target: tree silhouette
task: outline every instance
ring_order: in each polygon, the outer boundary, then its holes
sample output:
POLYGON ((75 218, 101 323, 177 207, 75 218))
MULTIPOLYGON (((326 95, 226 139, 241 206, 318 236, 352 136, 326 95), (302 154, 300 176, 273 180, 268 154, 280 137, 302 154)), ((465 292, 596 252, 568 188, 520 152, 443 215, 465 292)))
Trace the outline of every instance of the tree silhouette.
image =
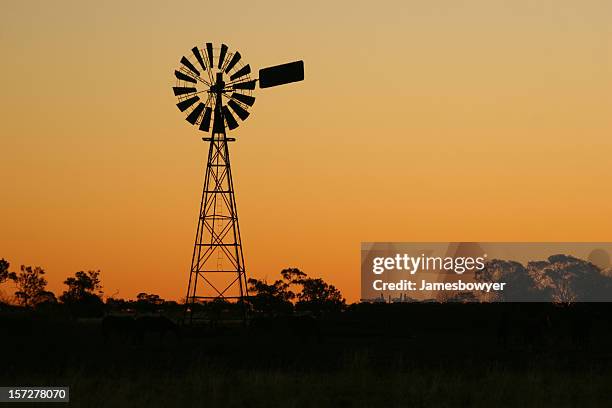
POLYGON ((38 306, 43 303, 50 304, 55 304, 57 303, 57 299, 54 293, 50 291, 43 291, 39 293, 39 294, 36 298, 37 307, 38 306))
POLYGON ((519 262, 495 259, 486 262, 486 267, 482 270, 475 271, 475 279, 479 282, 502 282, 507 284, 503 291, 492 291, 487 293, 483 293, 480 300, 487 301, 524 301, 545 300, 545 293, 541 290, 537 288, 533 279, 526 268, 519 262))
POLYGON ((8 270, 10 266, 9 262, 2 258, 0 261, 0 284, 8 280, 9 276, 9 272, 8 270))
POLYGON ((67 278, 64 282, 69 288, 60 296, 60 300, 65 303, 73 303, 85 300, 87 298, 93 296, 100 297, 102 288, 99 277, 100 271, 95 271, 91 270, 86 272, 82 271, 76 272, 74 277, 67 278))
POLYGON ((545 261, 529 262, 527 268, 538 289, 548 292, 552 302, 563 303, 572 303, 578 301, 609 301, 612 297, 612 280, 601 272, 599 268, 590 262, 567 255, 560 254, 551 256, 545 261))
POLYGON ((8 278, 14 282, 18 290, 14 293, 20 304, 26 307, 34 305, 40 301, 40 296, 45 293, 45 289, 47 282, 43 276, 46 272, 40 267, 34 267, 21 265, 19 273, 12 272, 8 273, 8 278))
POLYGON ((302 287, 302 291, 296 295, 298 300, 296 307, 297 309, 309 310, 316 313, 325 312, 338 311, 343 309, 346 303, 340 291, 332 285, 325 282, 320 278, 302 278, 299 283, 302 287))
POLYGON ((151 312, 154 311, 164 304, 164 299, 160 298, 160 296, 155 294, 150 294, 142 292, 137 295, 136 300, 135 306, 139 309, 143 311, 147 311, 151 312))
POLYGON ((301 271, 297 268, 286 268, 281 271, 281 275, 284 281, 290 285, 293 284, 300 284, 307 276, 307 274, 301 271))
POLYGON ((102 291, 102 287, 99 276, 101 271, 95 271, 91 270, 86 272, 82 271, 76 272, 74 277, 68 277, 64 282, 69 288, 61 294, 60 300, 69 306, 73 315, 83 317, 93 317, 100 316, 103 312, 104 305, 101 299, 102 291))
POLYGON ((160 298, 160 296, 155 294, 148 294, 144 292, 142 292, 138 294, 136 298, 138 302, 140 302, 155 305, 159 305, 164 303, 164 299, 160 298))
POLYGON ((249 293, 255 294, 249 298, 255 310, 266 314, 290 313, 293 309, 293 301, 297 300, 296 307, 313 312, 334 311, 341 310, 345 305, 345 301, 342 297, 341 292, 332 285, 326 283, 320 278, 308 278, 307 274, 296 268, 286 268, 281 271, 281 278, 268 285, 266 280, 249 279, 249 293), (292 291, 292 287, 296 288, 296 292, 292 291))
POLYGON ((295 294, 289 290, 289 283, 282 280, 277 280, 269 285, 265 280, 261 280, 250 278, 248 281, 249 286, 248 291, 253 294, 250 298, 250 301, 256 311, 267 314, 288 313, 293 310, 293 304, 290 302, 295 298, 295 294))

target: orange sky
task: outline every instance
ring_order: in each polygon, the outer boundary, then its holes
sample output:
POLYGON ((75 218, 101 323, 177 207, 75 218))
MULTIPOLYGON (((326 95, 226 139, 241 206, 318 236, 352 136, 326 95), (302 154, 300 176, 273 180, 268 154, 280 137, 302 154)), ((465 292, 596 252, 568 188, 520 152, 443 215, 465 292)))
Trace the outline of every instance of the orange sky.
POLYGON ((360 241, 612 241, 612 62, 612 3, 607 0, 512 0, 333 2, 194 2, 129 1, 88 2, 55 0, 0 3, 1 84, 0 159, 0 253, 17 271, 19 264, 41 265, 47 270, 51 290, 61 292, 64 278, 80 269, 101 269, 106 294, 132 298, 140 291, 155 292, 166 298, 185 296, 207 147, 174 105, 172 72, 181 56, 197 44, 224 42, 258 68, 303 58, 307 67, 305 82, 257 91, 253 115, 233 134, 239 141, 230 146, 248 275, 273 279, 283 267, 294 266, 337 285, 351 302, 359 298, 360 241))

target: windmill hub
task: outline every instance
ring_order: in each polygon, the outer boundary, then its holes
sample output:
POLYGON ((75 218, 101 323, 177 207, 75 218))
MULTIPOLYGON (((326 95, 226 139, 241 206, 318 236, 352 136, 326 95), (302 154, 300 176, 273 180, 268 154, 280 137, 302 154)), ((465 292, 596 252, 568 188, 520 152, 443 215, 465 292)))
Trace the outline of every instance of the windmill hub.
POLYGON ((223 74, 221 73, 217 73, 216 77, 216 81, 215 83, 211 85, 210 90, 211 93, 220 93, 225 91, 225 83, 223 80, 223 74))
POLYGON ((214 93, 225 92, 224 89, 225 84, 222 80, 221 82, 217 82, 210 87, 210 93, 214 93))

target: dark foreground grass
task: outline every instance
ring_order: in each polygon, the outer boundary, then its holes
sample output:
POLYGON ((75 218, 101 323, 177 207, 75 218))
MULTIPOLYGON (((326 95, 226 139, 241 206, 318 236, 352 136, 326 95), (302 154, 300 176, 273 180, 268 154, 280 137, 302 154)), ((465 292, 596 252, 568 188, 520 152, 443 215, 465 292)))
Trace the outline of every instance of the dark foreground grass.
POLYGON ((178 372, 110 366, 99 373, 73 366, 64 372, 39 374, 28 377, 28 382, 35 384, 71 385, 71 406, 88 407, 173 407, 407 407, 455 407, 459 406, 482 407, 602 407, 611 405, 610 393, 612 376, 599 370, 563 371, 534 367, 518 371, 480 364, 462 369, 437 367, 376 370, 368 364, 367 357, 356 355, 353 361, 347 361, 344 367, 322 372, 275 369, 227 369, 203 362, 178 372))
MULTIPOLYGON (((569 324, 584 321, 563 315, 553 319, 546 318, 538 331, 530 324, 521 326, 519 319, 508 319, 508 330, 500 330, 499 322, 504 321, 485 308, 463 309, 444 308, 435 316, 435 310, 411 307, 396 314, 389 308, 370 317, 361 315, 320 322, 320 329, 314 334, 286 331, 280 327, 208 330, 203 332, 186 330, 176 336, 147 335, 143 338, 102 335, 100 321, 78 321, 41 316, 0 316, 0 386, 70 386, 71 407, 91 407, 417 407, 612 407, 612 327, 607 308, 593 324, 569 324)), ((534 316, 521 310, 520 316, 534 316)))

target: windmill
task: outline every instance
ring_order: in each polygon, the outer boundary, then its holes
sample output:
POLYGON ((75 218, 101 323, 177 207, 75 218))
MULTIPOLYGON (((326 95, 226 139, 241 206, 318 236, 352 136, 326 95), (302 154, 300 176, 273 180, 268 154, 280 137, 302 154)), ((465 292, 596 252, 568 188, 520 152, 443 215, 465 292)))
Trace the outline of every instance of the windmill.
POLYGON ((240 303, 244 314, 246 310, 244 301, 247 296, 247 282, 230 161, 228 143, 236 140, 227 136, 227 131, 238 127, 239 123, 234 114, 242 121, 246 120, 255 101, 253 93, 258 82, 261 89, 304 80, 303 60, 260 69, 257 78, 252 78, 250 64, 244 64, 240 52, 232 52, 224 43, 218 48, 207 42, 204 47, 192 47, 191 53, 181 58, 179 67, 173 72, 176 81, 173 91, 178 100, 177 108, 186 115, 186 120, 201 132, 210 132, 210 136, 201 138, 209 145, 205 175, 186 298, 186 323, 193 323, 195 305, 203 301, 227 300, 240 303))

